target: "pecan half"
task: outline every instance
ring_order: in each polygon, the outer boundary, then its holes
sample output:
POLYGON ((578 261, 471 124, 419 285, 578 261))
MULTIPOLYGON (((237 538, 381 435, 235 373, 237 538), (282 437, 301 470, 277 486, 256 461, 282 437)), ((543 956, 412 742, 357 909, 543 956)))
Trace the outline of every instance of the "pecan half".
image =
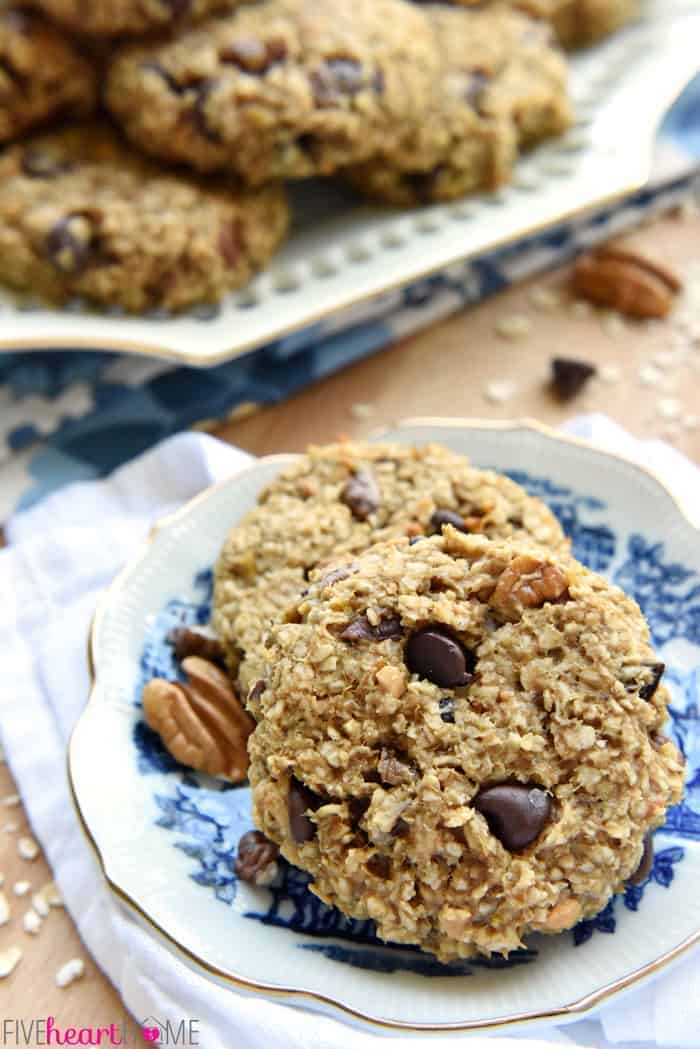
POLYGON ((672 308, 676 296, 682 288, 681 282, 673 271, 633 250, 611 244, 579 259, 574 270, 573 289, 580 296, 598 305, 606 306, 631 317, 648 318, 658 318, 666 316, 672 308))
POLYGON ((491 598, 491 604, 500 611, 509 614, 517 614, 524 608, 538 608, 549 602, 565 600, 568 595, 568 579, 559 567, 549 562, 540 560, 528 554, 522 554, 515 557, 505 569, 502 574, 491 598))
POLYGON ((149 726, 158 733, 169 752, 177 761, 196 770, 238 782, 246 778, 248 766, 247 740, 254 727, 254 721, 243 709, 226 674, 212 663, 196 655, 183 660, 182 667, 188 678, 186 683, 154 679, 145 686, 142 698, 145 717, 149 726))
POLYGON ((180 664, 185 659, 191 656, 198 656, 223 668, 225 664, 225 659, 223 647, 218 639, 194 628, 186 627, 181 627, 171 630, 167 637, 168 644, 172 645, 175 657, 180 664))

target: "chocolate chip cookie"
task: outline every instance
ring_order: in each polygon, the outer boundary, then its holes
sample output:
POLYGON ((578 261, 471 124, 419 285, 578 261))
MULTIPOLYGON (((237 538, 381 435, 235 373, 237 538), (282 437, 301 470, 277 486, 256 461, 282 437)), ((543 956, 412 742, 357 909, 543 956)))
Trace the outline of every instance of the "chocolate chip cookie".
POLYGON ((35 4, 53 18, 78 33, 109 37, 124 33, 135 34, 163 28, 169 28, 185 19, 189 22, 219 11, 229 11, 236 7, 241 0, 90 0, 89 4, 80 0, 34 0, 35 4))
POLYGON ((415 541, 426 534, 437 533, 447 524, 491 538, 529 537, 549 549, 569 548, 559 524, 547 507, 506 477, 474 468, 466 458, 436 444, 419 448, 398 444, 345 443, 312 448, 262 492, 258 505, 233 528, 224 545, 216 567, 213 624, 226 649, 230 667, 237 672, 240 690, 244 698, 259 678, 265 636, 272 622, 295 600, 314 575, 323 575, 329 562, 365 549, 378 539, 409 535, 415 541))
POLYGON ((30 289, 56 301, 75 295, 136 311, 156 306, 177 309, 198 301, 213 301, 246 282, 271 256, 286 233, 288 213, 282 188, 244 191, 164 172, 138 157, 106 128, 88 125, 37 138, 13 146, 0 157, 0 279, 17 288, 30 289))
POLYGON ((349 181, 366 196, 402 206, 449 200, 479 189, 493 189, 509 180, 518 152, 545 138, 562 133, 570 124, 571 112, 567 97, 567 68, 562 55, 551 45, 551 29, 503 5, 471 11, 434 4, 424 8, 434 33, 441 64, 427 118, 421 117, 408 128, 398 148, 384 149, 381 154, 348 172, 349 181))
POLYGON ((321 5, 303 0, 269 0, 205 24, 165 44, 131 47, 117 56, 110 71, 106 93, 108 104, 131 138, 146 151, 162 158, 180 161, 202 170, 231 169, 256 185, 270 179, 328 174, 345 165, 360 161, 400 138, 403 123, 424 112, 439 62, 428 23, 423 11, 403 0, 327 0, 321 5))
MULTIPOLYGON (((549 21, 554 28, 558 38, 565 47, 574 48, 591 44, 613 32, 635 17, 639 10, 639 0, 510 0, 511 4, 532 16, 549 21)), ((454 0, 465 6, 483 6, 485 0, 454 0)), ((503 0, 486 0, 486 3, 500 4, 503 0)))
POLYGON ((479 953, 505 954, 520 947, 529 932, 557 933, 596 913, 644 863, 647 836, 682 797, 684 770, 679 750, 661 734, 669 700, 639 607, 622 592, 570 558, 515 541, 492 541, 448 529, 411 547, 406 539, 376 546, 315 585, 269 633, 265 671, 251 704, 259 723, 249 742, 255 823, 289 861, 311 873, 313 892, 352 917, 373 919, 383 940, 417 945, 446 961, 479 953))
POLYGON ((96 76, 93 63, 80 51, 79 47, 41 17, 19 7, 0 6, 0 143, 4 143, 56 115, 88 115, 94 108, 96 96, 96 76))

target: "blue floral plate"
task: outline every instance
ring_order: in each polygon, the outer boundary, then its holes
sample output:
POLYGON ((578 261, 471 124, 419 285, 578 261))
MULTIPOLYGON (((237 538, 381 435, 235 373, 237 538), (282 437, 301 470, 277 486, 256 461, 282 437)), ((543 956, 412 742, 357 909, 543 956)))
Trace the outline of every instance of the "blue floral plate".
POLYGON ((269 457, 238 473, 160 523, 139 556, 122 573, 102 599, 91 634, 94 691, 71 741, 69 768, 79 814, 112 889, 155 930, 211 978, 245 991, 278 998, 386 1029, 430 1030, 495 1028, 532 1021, 573 1019, 654 975, 700 941, 700 721, 700 535, 662 484, 639 466, 534 424, 415 420, 381 436, 417 444, 437 440, 511 476, 550 505, 572 538, 575 556, 620 585, 639 602, 649 621, 656 650, 665 662, 673 700, 669 730, 688 760, 687 795, 655 837, 655 863, 646 881, 612 900, 598 916, 557 937, 533 937, 527 948, 508 958, 442 965, 423 953, 378 942, 371 922, 351 921, 313 897, 303 873, 285 864, 270 888, 256 889, 238 882, 231 868, 240 835, 252 827, 249 790, 204 778, 176 764, 141 719, 140 692, 149 678, 178 674, 166 636, 175 625, 207 623, 211 600, 213 563, 230 525, 254 504, 257 494, 292 456, 269 457))

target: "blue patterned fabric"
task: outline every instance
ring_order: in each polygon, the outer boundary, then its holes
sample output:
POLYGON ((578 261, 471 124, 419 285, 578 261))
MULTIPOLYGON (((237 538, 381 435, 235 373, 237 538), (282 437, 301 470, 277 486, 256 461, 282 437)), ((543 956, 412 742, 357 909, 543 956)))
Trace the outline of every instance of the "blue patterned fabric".
MULTIPOLYGON (((574 555, 594 569, 605 572, 618 563, 612 579, 638 601, 649 620, 655 646, 668 665, 665 679, 673 694, 670 732, 685 756, 688 768, 686 795, 682 803, 670 811, 665 826, 655 833, 655 858, 650 873, 640 885, 628 886, 622 896, 612 899, 600 914, 579 924, 570 935, 574 949, 598 934, 614 935, 620 907, 637 913, 649 888, 669 888, 685 853, 684 843, 700 840, 700 666, 688 671, 674 665, 671 643, 684 642, 700 646, 695 616, 678 614, 688 603, 692 614, 700 579, 685 567, 668 561, 663 543, 653 543, 640 534, 627 538, 624 547, 606 517, 606 505, 599 499, 520 471, 511 475, 532 494, 543 498, 555 512, 572 541, 574 555), (677 611, 669 617, 668 607, 677 611)), ((170 842, 193 860, 190 877, 227 907, 236 899, 239 883, 232 869, 240 836, 252 828, 250 788, 220 784, 178 765, 163 747, 158 736, 139 719, 134 730, 135 758, 139 772, 146 778, 156 773, 173 773, 153 794, 160 814, 156 824, 171 833, 170 842)), ((536 948, 515 952, 506 959, 476 960, 445 966, 414 949, 384 944, 376 938, 372 921, 356 921, 325 905, 308 890, 309 875, 281 860, 279 875, 269 888, 256 890, 257 902, 245 915, 252 920, 306 934, 298 946, 340 963, 384 973, 402 971, 426 977, 471 975, 476 967, 504 967, 537 962, 536 948)), ((174 627, 207 623, 210 613, 213 583, 212 571, 205 567, 195 578, 193 600, 171 599, 152 625, 143 652, 133 701, 138 707, 144 684, 154 676, 176 679, 181 673, 167 638, 174 627)))
MULTIPOLYGON (((30 506, 49 492, 71 481, 99 477, 166 437, 201 420, 223 419, 243 403, 271 405, 390 344, 393 340, 473 304, 534 272, 557 265, 575 255, 583 245, 626 222, 637 223, 648 211, 689 191, 693 172, 700 160, 699 77, 684 93, 665 121, 660 140, 681 159, 684 175, 636 194, 629 200, 466 263, 458 263, 446 271, 367 303, 366 317, 339 331, 337 319, 319 323, 231 362, 207 371, 103 352, 41 352, 0 354, 0 467, 13 456, 22 466, 12 472, 17 479, 0 486, 0 521, 13 509, 30 506)), ((202 325, 216 312, 216 306, 194 311, 202 325)))

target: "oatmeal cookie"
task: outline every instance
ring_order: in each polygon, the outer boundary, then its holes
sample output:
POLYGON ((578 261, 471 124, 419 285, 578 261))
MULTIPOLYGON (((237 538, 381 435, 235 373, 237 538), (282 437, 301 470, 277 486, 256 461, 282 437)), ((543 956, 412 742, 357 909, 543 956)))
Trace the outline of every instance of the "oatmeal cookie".
POLYGON ((425 110, 439 61, 425 14, 404 0, 327 0, 321 5, 303 0, 268 0, 242 9, 230 17, 208 22, 168 43, 129 48, 117 56, 110 71, 106 93, 109 106, 136 144, 161 158, 180 161, 204 171, 219 169, 233 170, 255 184, 271 179, 328 174, 344 165, 360 161, 400 137, 402 124, 425 110))
POLYGON ((241 694, 245 696, 258 678, 263 642, 269 626, 301 592, 314 572, 323 574, 328 561, 363 550, 380 539, 437 532, 447 523, 493 538, 529 537, 549 549, 569 549, 559 524, 547 507, 506 477, 472 467, 467 459, 435 443, 422 448, 398 444, 345 443, 313 448, 285 471, 260 495, 259 504, 231 530, 216 566, 213 624, 226 649, 229 663, 234 671, 242 654, 246 656, 238 671, 241 694))
POLYGON ((94 65, 77 46, 42 18, 20 7, 0 5, 0 143, 4 143, 56 115, 86 116, 94 109, 96 97, 96 75, 94 65))
POLYGON ((479 953, 507 953, 520 947, 529 932, 556 933, 598 913, 612 894, 639 872, 649 835, 683 794, 684 763, 676 746, 661 734, 669 700, 642 613, 621 591, 570 558, 514 541, 491 541, 449 528, 412 546, 405 539, 372 547, 344 569, 315 584, 269 635, 265 671, 251 703, 259 724, 249 742, 255 823, 291 863, 311 872, 313 892, 351 917, 373 919, 383 940, 417 945, 446 961, 479 953))
MULTIPOLYGON (((510 4, 524 11, 531 16, 549 21, 554 28, 560 42, 568 49, 589 45, 610 34, 635 17, 639 10, 639 0, 509 0, 510 4)), ((485 0, 455 0, 455 2, 467 6, 483 6, 485 0)), ((500 3, 504 0, 486 0, 487 3, 500 3)))
POLYGON ((34 0, 35 5, 40 8, 48 15, 77 33, 107 37, 122 34, 135 34, 157 29, 169 28, 185 19, 189 22, 220 11, 230 11, 244 0, 115 0, 90 0, 89 4, 81 0, 34 0))
POLYGON ((17 144, 0 156, 0 278, 14 287, 36 291, 57 302, 75 294, 135 311, 156 306, 177 309, 197 301, 216 299, 244 283, 268 260, 284 236, 289 216, 282 188, 241 191, 162 171, 143 161, 105 127, 77 127, 17 144))
POLYGON ((551 45, 551 29, 505 6, 472 11, 435 4, 425 8, 441 59, 441 74, 436 80, 428 117, 417 120, 408 128, 398 148, 390 148, 347 173, 350 182, 366 196, 401 206, 454 199, 477 189, 493 189, 509 180, 518 151, 566 130, 572 120, 567 95, 567 69, 562 54, 551 45))

